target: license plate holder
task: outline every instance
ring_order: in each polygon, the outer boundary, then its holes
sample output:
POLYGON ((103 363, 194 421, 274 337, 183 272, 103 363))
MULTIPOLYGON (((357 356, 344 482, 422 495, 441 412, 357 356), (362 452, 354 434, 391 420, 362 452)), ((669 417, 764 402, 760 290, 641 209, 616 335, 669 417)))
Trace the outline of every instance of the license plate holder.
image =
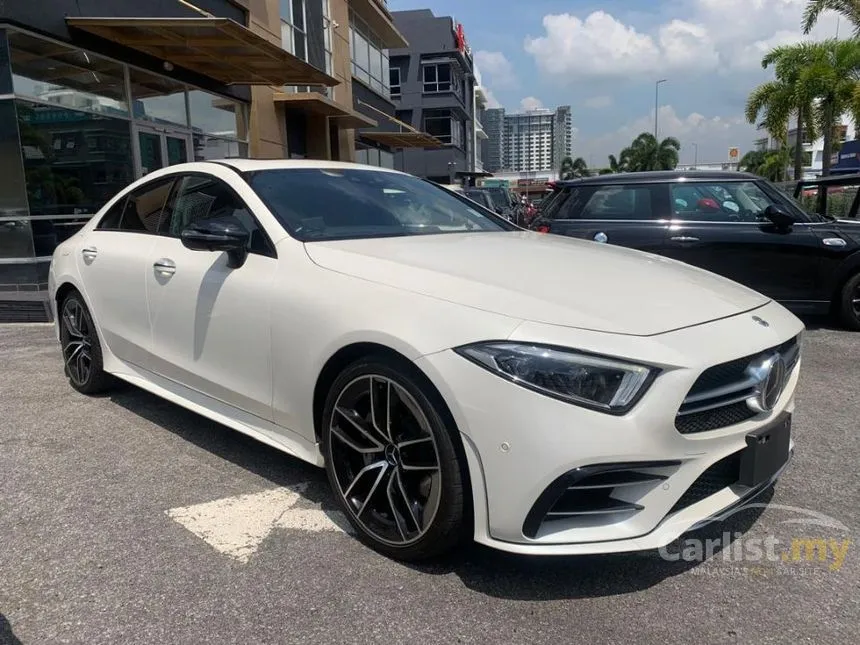
POLYGON ((789 458, 792 418, 790 414, 785 414, 772 424, 746 434, 746 446, 741 455, 739 484, 753 488, 762 485, 771 479, 783 466, 789 458))

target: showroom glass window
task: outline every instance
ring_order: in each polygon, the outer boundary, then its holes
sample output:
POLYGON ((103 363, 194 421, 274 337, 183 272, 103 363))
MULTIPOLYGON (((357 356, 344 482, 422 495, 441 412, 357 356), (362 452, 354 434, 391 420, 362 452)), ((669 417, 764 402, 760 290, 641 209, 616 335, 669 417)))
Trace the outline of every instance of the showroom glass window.
POLYGON ((384 46, 382 41, 360 16, 350 9, 349 15, 350 47, 352 66, 352 75, 378 93, 386 98, 390 97, 390 65, 388 53, 384 46))
POLYGON ((7 29, 6 33, 11 70, 12 92, 4 107, 3 122, 13 135, 14 148, 5 148, 0 184, 6 200, 17 204, 3 207, 3 217, 17 216, 25 225, 15 227, 15 236, 8 231, 0 231, 0 258, 36 256, 40 273, 45 273, 53 248, 78 230, 110 198, 147 170, 185 161, 227 156, 247 156, 247 114, 244 104, 197 89, 158 74, 147 72, 84 50, 15 29, 7 29), (20 182, 18 189, 11 186, 12 180, 20 182), (19 242, 26 231, 27 243, 19 242), (22 180, 15 180, 19 168, 22 180))

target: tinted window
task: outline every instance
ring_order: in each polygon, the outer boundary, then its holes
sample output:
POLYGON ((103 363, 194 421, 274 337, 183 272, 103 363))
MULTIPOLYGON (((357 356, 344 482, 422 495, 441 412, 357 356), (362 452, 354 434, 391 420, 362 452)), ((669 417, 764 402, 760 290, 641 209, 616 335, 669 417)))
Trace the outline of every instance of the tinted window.
POLYGON ((768 221, 763 212, 768 206, 777 203, 752 181, 743 182, 700 182, 670 185, 673 218, 691 221, 747 222, 768 221))
POLYGON ((121 199, 104 215, 97 228, 105 230, 117 230, 146 233, 157 233, 161 219, 164 206, 173 183, 173 177, 153 181, 134 190, 125 199, 121 199))
POLYGON ((97 229, 111 230, 115 230, 119 229, 122 216, 126 204, 127 198, 123 197, 115 202, 102 218, 97 226, 97 229))
POLYGON ((511 230, 500 221, 489 217, 445 189, 409 175, 380 171, 334 168, 267 169, 251 174, 250 184, 289 232, 304 241, 410 235, 511 230))
POLYGON ((203 175, 188 175, 180 178, 172 196, 160 229, 161 233, 174 237, 179 237, 182 231, 196 221, 221 217, 232 216, 239 220, 250 234, 248 251, 266 255, 274 255, 274 250, 266 235, 247 207, 228 185, 214 177, 203 175))
POLYGON ((630 186, 618 185, 602 186, 587 185, 583 186, 571 186, 564 189, 545 208, 544 217, 554 219, 634 220, 648 220, 656 210, 653 203, 659 187, 650 185, 640 186, 630 186))

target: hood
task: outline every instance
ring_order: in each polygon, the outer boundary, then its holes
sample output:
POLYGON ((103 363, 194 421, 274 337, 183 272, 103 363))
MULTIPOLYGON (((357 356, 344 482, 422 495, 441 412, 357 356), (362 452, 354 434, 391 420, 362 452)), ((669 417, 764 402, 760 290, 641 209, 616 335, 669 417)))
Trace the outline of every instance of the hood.
POLYGON ((430 235, 305 243, 310 258, 321 267, 378 283, 510 317, 543 323, 627 335, 652 335, 735 315, 765 305, 769 299, 743 286, 703 270, 662 257, 619 247, 565 237, 527 232, 503 232, 430 235))

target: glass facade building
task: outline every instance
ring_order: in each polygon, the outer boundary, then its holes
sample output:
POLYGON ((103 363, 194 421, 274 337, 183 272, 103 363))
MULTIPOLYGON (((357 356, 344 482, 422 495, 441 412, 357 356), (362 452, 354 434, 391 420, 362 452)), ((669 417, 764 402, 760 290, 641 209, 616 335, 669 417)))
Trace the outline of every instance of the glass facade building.
POLYGON ((22 29, 0 26, 0 320, 46 320, 45 304, 48 268, 54 248, 80 228, 113 194, 144 174, 171 164, 229 156, 248 156, 248 111, 245 103, 121 61, 22 29))

